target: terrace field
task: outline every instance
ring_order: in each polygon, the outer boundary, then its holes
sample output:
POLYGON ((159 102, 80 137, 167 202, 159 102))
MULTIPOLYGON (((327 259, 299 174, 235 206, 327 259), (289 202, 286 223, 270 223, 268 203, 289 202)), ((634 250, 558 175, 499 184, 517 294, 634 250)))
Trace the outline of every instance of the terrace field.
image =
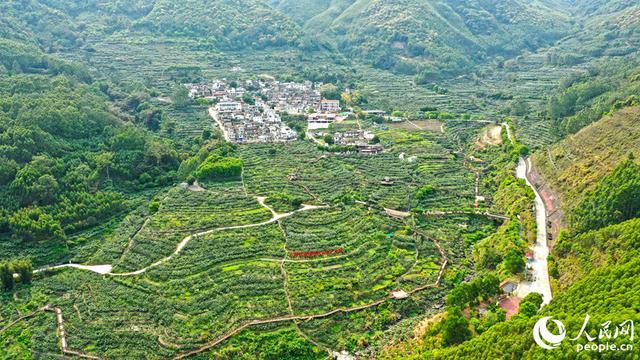
MULTIPOLYGON (((340 349, 353 350, 358 338, 375 338, 375 331, 364 324, 374 321, 376 330, 385 328, 404 316, 435 308, 455 277, 473 270, 462 260, 470 251, 461 234, 497 226, 494 221, 474 215, 390 217, 384 208, 400 211, 441 211, 472 208, 475 176, 456 148, 468 137, 478 136, 483 126, 440 132, 394 129, 377 132, 388 151, 378 155, 338 154, 324 152, 308 141, 274 145, 241 145, 234 152, 244 163, 241 179, 201 182, 201 189, 173 187, 154 195, 150 202, 111 225, 101 245, 85 246, 83 258, 91 264, 113 264, 113 271, 103 276, 78 270, 45 272, 28 292, 19 292, 13 302, 23 313, 53 302, 63 315, 68 349, 102 357, 136 356, 162 359, 192 352, 205 356, 233 359, 239 348, 247 349, 241 338, 255 335, 264 340, 255 346, 265 346, 284 337, 300 345, 305 357, 319 356, 336 342, 340 349), (416 191, 427 184, 436 189, 428 199, 416 199, 416 191), (304 205, 294 207, 273 200, 282 196, 299 198, 304 205), (397 301, 390 293, 403 290, 410 298, 397 301)), ((35 340, 34 351, 55 353, 54 329, 56 320, 47 312, 38 312, 28 323, 35 340)), ((20 323, 12 331, 22 331, 20 323)), ((7 313, 4 322, 14 317, 7 313)))

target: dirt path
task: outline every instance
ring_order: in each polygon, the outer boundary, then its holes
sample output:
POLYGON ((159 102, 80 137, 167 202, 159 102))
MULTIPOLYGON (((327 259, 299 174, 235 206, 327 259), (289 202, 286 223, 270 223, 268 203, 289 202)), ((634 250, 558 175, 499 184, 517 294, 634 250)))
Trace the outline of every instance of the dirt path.
POLYGON ((526 180, 527 185, 535 192, 535 206, 536 212, 537 234, 536 242, 532 249, 534 254, 534 259, 532 263, 533 281, 526 281, 519 283, 517 291, 517 296, 523 298, 531 292, 536 292, 542 294, 543 298, 543 305, 549 303, 552 298, 551 288, 549 279, 547 259, 549 253, 549 249, 547 241, 547 218, 545 205, 537 189, 530 182, 528 176, 530 168, 530 159, 521 159, 518 165, 517 172, 518 178, 526 180))
POLYGON ((514 138, 513 138, 511 129, 509 124, 505 122, 500 125, 504 126, 507 132, 507 136, 511 143, 513 144, 514 142, 514 138))
POLYGON ((223 124, 219 119, 217 115, 217 113, 213 107, 209 107, 209 114, 214 120, 220 129, 223 134, 224 139, 228 142, 230 141, 229 136, 226 131, 223 124))
POLYGON ((51 270, 66 268, 74 268, 88 271, 103 275, 110 273, 112 269, 112 265, 91 265, 69 264, 61 264, 63 265, 50 266, 43 268, 35 270, 34 269, 34 273, 38 273, 51 270))
POLYGON ((411 121, 408 118, 406 121, 417 129, 423 131, 421 130, 425 130, 424 129, 415 123, 411 121))
POLYGON ((260 204, 271 212, 273 216, 271 219, 259 223, 222 227, 209 230, 190 235, 183 239, 177 246, 175 251, 170 255, 157 261, 146 267, 135 271, 123 273, 116 273, 112 272, 113 266, 109 264, 105 265, 92 265, 70 264, 65 264, 54 266, 50 266, 35 270, 34 273, 43 272, 49 270, 65 268, 74 268, 89 271, 103 275, 120 276, 133 276, 143 274, 149 270, 167 262, 180 253, 190 241, 199 237, 220 231, 258 227, 274 223, 282 219, 293 215, 299 212, 314 210, 329 207, 327 206, 307 205, 303 203, 303 207, 294 211, 282 214, 278 213, 270 207, 266 205, 264 197, 255 197, 260 204))
POLYGON ((325 146, 325 144, 316 138, 314 137, 312 132, 308 131, 306 134, 306 137, 311 140, 318 145, 323 146, 325 146))
POLYGON ((506 216, 498 214, 493 214, 488 212, 474 211, 456 210, 451 211, 428 211, 423 213, 423 215, 428 216, 435 216, 458 215, 473 215, 484 216, 491 219, 500 220, 509 220, 510 218, 506 216))
POLYGON ((63 354, 83 358, 95 360, 101 360, 100 357, 90 355, 82 352, 69 349, 66 336, 66 332, 64 326, 64 320, 61 309, 57 307, 46 306, 44 310, 47 311, 53 312, 56 316, 58 334, 60 338, 60 344, 61 350, 63 354))
POLYGON ((4 328, 0 329, 0 333, 1 333, 7 330, 15 325, 20 322, 26 320, 35 316, 39 313, 47 310, 48 306, 48 305, 37 310, 25 315, 21 316, 17 319, 10 323, 6 326, 4 328))
MULTIPOLYGON (((345 308, 338 308, 327 312, 311 315, 294 315, 293 312, 287 316, 276 317, 267 319, 255 320, 246 323, 205 344, 200 347, 180 354, 174 357, 175 360, 184 359, 188 357, 202 352, 215 347, 221 343, 237 334, 245 329, 255 325, 276 323, 290 321, 307 321, 320 318, 325 318, 338 313, 346 313, 358 311, 374 307, 390 300, 396 300, 392 293, 385 297, 368 304, 345 308)), ((448 262, 448 258, 444 249, 438 240, 428 236, 422 232, 416 231, 420 235, 434 242, 442 257, 442 263, 437 277, 435 282, 415 288, 406 293, 409 296, 426 289, 439 287, 440 283, 448 262)))

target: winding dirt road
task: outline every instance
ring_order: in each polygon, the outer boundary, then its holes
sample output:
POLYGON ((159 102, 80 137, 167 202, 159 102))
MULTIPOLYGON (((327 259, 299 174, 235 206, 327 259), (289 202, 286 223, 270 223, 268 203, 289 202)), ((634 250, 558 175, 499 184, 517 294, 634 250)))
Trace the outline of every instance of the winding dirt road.
POLYGON ((157 261, 146 267, 135 271, 123 273, 116 273, 112 272, 113 266, 109 264, 101 265, 61 264, 63 265, 50 266, 35 270, 34 273, 42 272, 55 269, 72 268, 88 271, 103 275, 120 276, 133 276, 142 274, 155 267, 167 262, 180 253, 189 242, 196 238, 216 232, 220 231, 258 227, 270 224, 275 223, 281 219, 291 216, 299 212, 327 208, 328 206, 309 205, 303 204, 302 208, 286 213, 278 213, 266 204, 264 197, 255 197, 260 204, 271 212, 273 216, 271 219, 259 223, 222 227, 209 230, 190 235, 183 239, 177 246, 175 251, 170 255, 157 261))

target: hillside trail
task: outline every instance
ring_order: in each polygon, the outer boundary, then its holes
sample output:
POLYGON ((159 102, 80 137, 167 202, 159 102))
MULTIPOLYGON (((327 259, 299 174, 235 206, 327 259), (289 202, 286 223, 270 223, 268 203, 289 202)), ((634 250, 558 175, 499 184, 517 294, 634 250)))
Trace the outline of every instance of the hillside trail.
POLYGON ((523 298, 530 293, 535 292, 542 294, 543 298, 543 305, 548 304, 552 298, 551 288, 549 279, 547 259, 550 252, 547 240, 547 217, 545 205, 537 189, 531 183, 528 178, 529 171, 531 167, 531 162, 530 158, 525 159, 521 158, 517 168, 517 177, 525 180, 527 185, 535 192, 535 202, 537 233, 536 242, 532 248, 534 256, 531 266, 533 277, 533 281, 524 281, 519 284, 516 292, 518 297, 523 298))
POLYGON ((138 270, 130 272, 118 273, 113 272, 113 265, 109 264, 99 265, 86 265, 71 263, 45 267, 34 270, 34 274, 55 269, 72 268, 96 273, 101 275, 122 276, 133 276, 142 274, 156 267, 169 261, 174 257, 181 253, 187 244, 194 239, 216 232, 228 230, 243 229, 263 226, 271 224, 300 212, 320 209, 329 207, 324 205, 313 205, 303 204, 301 208, 287 213, 278 213, 265 203, 266 198, 257 196, 255 197, 259 204, 270 211, 272 215, 271 219, 262 222, 249 224, 223 227, 216 228, 190 235, 184 238, 181 242, 177 244, 176 248, 172 254, 155 262, 148 266, 138 270))
MULTIPOLYGON (((398 300, 392 293, 389 295, 367 304, 344 308, 344 307, 337 308, 326 312, 308 315, 294 315, 292 308, 289 315, 263 319, 258 319, 247 322, 231 330, 217 338, 199 347, 179 354, 174 357, 173 360, 183 359, 205 351, 214 347, 244 330, 252 326, 290 321, 309 321, 315 319, 325 318, 338 313, 348 313, 368 309, 382 304, 391 300, 398 300)), ((436 288, 440 286, 443 275, 449 260, 446 253, 439 240, 428 236, 420 231, 413 229, 420 235, 434 242, 442 258, 441 265, 437 276, 435 282, 423 285, 412 289, 406 292, 407 297, 430 288, 436 288)))

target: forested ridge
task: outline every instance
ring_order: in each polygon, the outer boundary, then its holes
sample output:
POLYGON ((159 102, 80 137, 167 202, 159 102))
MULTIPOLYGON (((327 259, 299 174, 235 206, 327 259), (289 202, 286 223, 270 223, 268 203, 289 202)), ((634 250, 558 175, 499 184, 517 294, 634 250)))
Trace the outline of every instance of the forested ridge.
POLYGON ((69 234, 96 225, 129 208, 126 194, 144 189, 167 185, 173 182, 180 159, 173 144, 130 122, 113 103, 107 85, 92 82, 87 70, 80 65, 59 60, 43 54, 35 48, 3 40, 0 46, 0 60, 9 70, 0 76, 0 191, 3 199, 0 212, 0 233, 7 237, 15 237, 24 242, 64 242, 69 234))

